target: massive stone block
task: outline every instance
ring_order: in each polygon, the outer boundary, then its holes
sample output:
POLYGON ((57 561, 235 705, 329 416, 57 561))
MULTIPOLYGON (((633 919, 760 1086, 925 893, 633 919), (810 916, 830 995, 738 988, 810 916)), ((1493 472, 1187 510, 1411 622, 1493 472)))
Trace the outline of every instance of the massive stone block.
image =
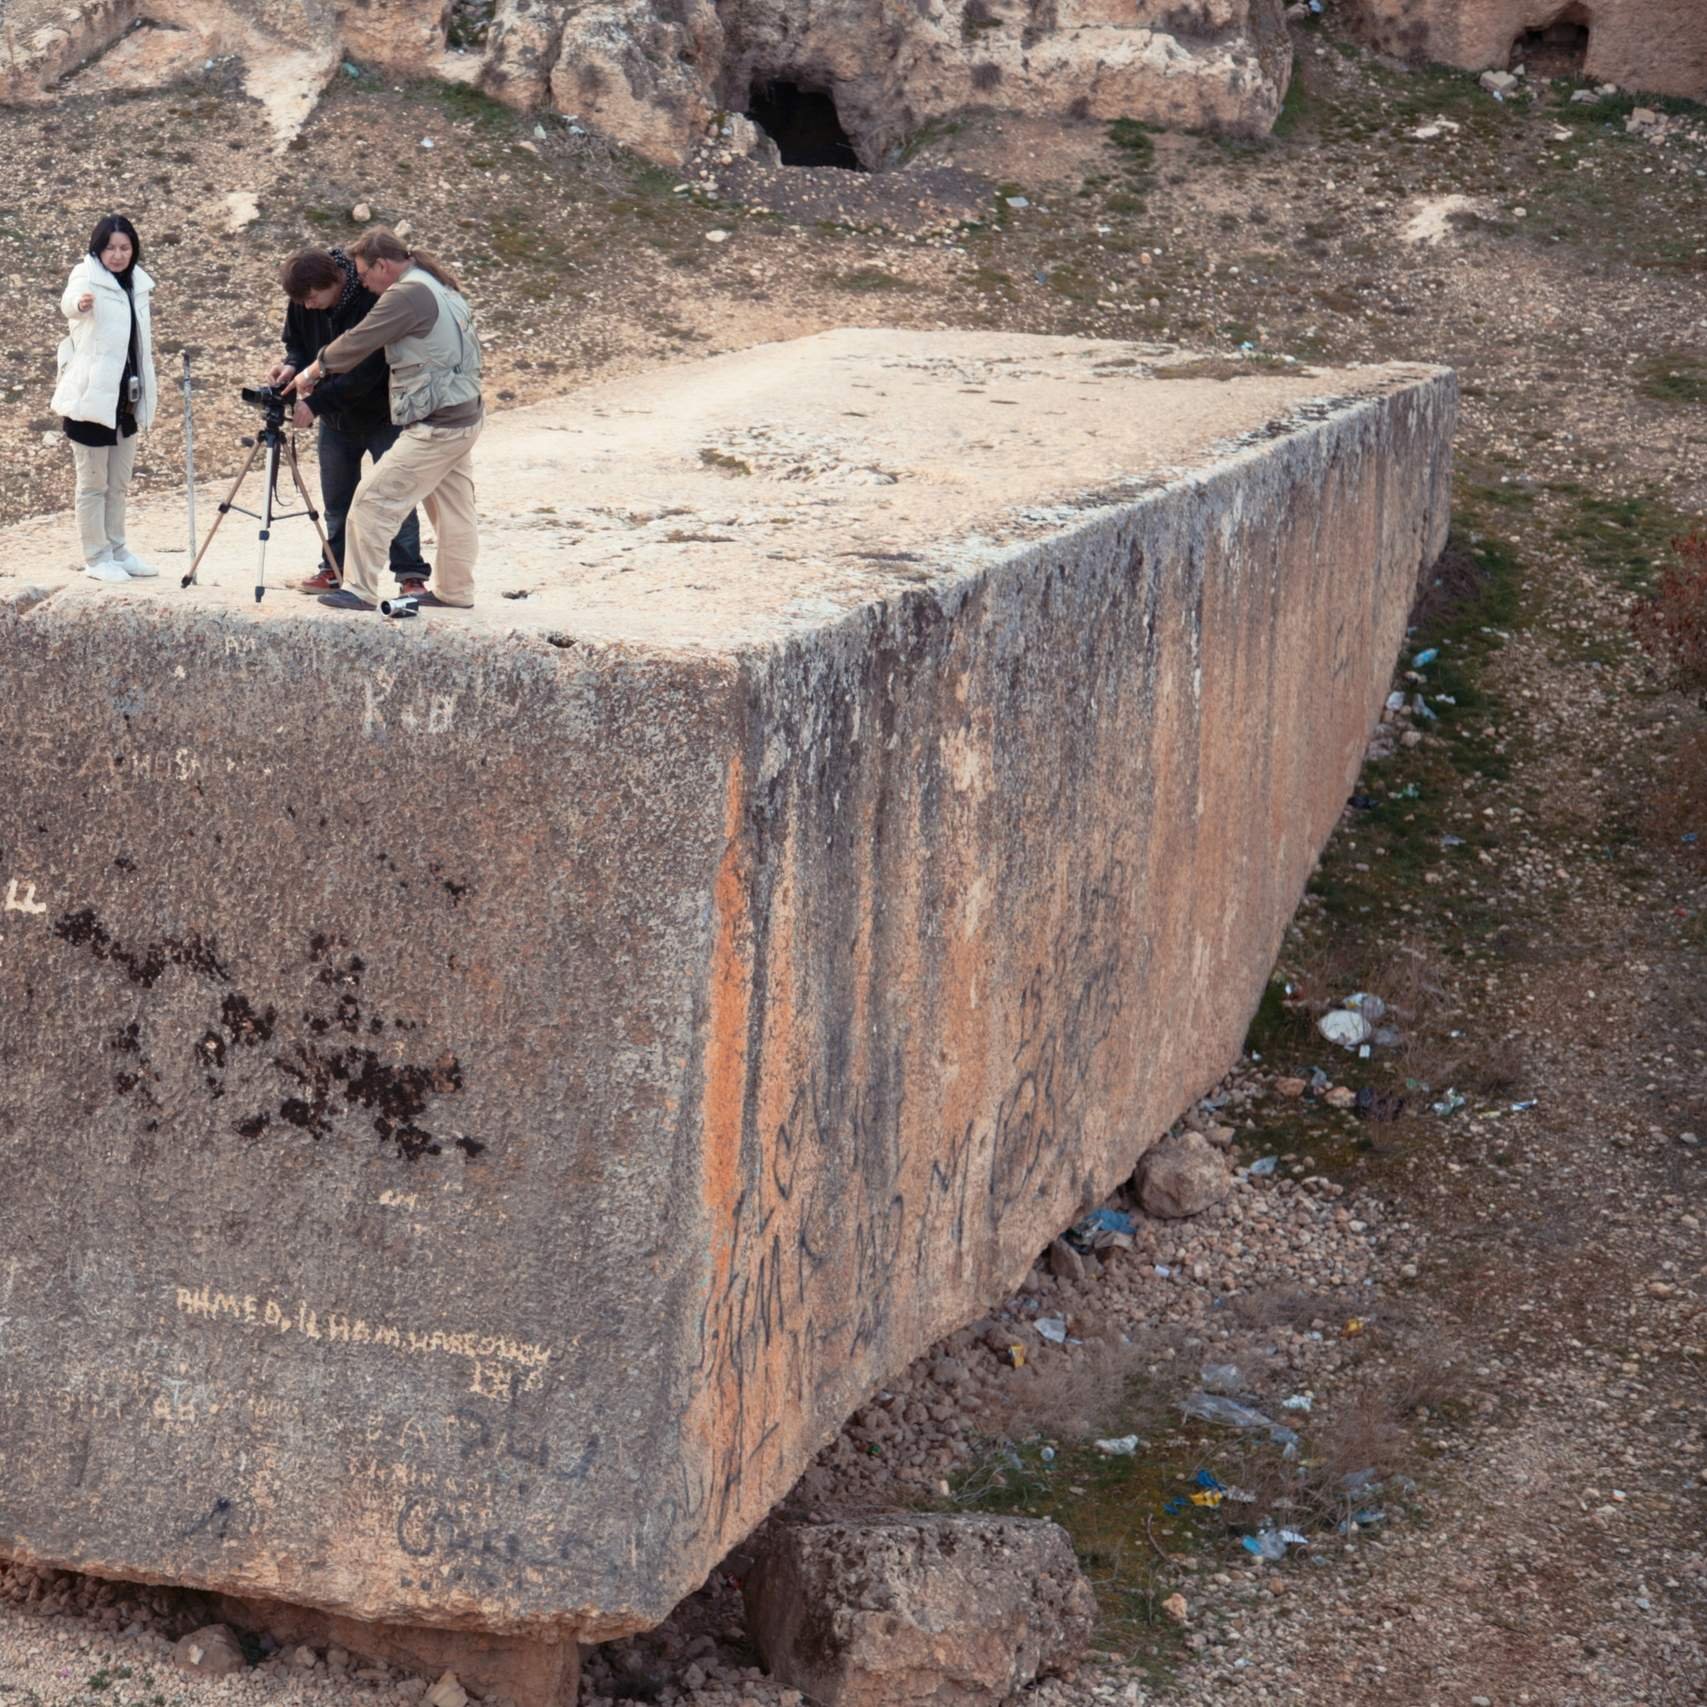
MULTIPOLYGON (((336 614, 277 587, 256 603, 253 523, 231 520, 189 592, 176 506, 144 505, 131 540, 168 573, 114 592, 77 576, 70 518, 43 518, 0 535, 0 1549, 106 1572, 291 1600, 360 1619, 599 1638, 654 1622, 751 1528, 883 1376, 1013 1286, 1051 1235, 1126 1174, 1149 1141, 1234 1058, 1286 921, 1350 783, 1385 688, 1418 571, 1443 544, 1455 387, 1446 371, 1398 367, 1199 378, 1140 346, 977 334, 839 332, 606 386, 492 421, 478 456, 485 542, 479 608, 400 623, 336 614)), ((283 523, 271 559, 307 567, 306 523, 283 523)))

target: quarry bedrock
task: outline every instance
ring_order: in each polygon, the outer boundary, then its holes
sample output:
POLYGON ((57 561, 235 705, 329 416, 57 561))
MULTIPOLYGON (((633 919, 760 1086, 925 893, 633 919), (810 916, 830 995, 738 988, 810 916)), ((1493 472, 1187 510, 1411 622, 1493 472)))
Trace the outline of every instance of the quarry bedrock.
MULTIPOLYGON (((973 542, 907 536, 874 591, 774 636, 703 645, 581 644, 521 627, 412 627, 180 595, 170 574, 121 603, 18 564, 20 532, 0 541, 0 1144, 0 1551, 114 1575, 283 1599, 362 1619, 597 1640, 656 1623, 746 1534, 881 1380, 1013 1287, 1049 1238, 1123 1179, 1146 1146, 1232 1062, 1314 858, 1340 812, 1387 685, 1418 575, 1444 544, 1456 385, 1445 370, 1411 368, 1230 384, 1121 378, 1125 409, 1193 384, 1245 425, 1194 462, 1077 490, 1039 413, 1018 495, 1050 499, 973 542)), ((816 347, 858 364, 869 334, 801 345, 778 370, 805 399, 816 347)), ((1004 340, 1078 362, 1071 339, 1004 340)))

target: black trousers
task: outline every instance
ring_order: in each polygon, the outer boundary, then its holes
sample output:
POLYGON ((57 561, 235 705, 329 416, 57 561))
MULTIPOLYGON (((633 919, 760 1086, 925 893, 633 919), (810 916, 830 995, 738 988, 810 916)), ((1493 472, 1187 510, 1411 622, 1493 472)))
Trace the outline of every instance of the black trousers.
MULTIPOLYGON (((370 455, 376 463, 396 442, 400 429, 388 424, 358 434, 341 430, 322 418, 318 423, 317 442, 324 525, 335 565, 342 571, 346 518, 362 474, 363 455, 370 455)), ((392 539, 389 550, 390 570, 398 580, 429 578, 431 571, 421 553, 419 515, 412 509, 392 539)))

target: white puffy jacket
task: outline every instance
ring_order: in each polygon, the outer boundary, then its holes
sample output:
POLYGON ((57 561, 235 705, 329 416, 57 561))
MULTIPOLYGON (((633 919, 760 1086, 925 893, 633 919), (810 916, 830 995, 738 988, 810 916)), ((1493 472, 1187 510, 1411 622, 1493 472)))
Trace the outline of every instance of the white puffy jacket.
MULTIPOLYGON (((73 269, 60 304, 71 328, 58 348, 59 379, 50 405, 61 416, 116 428, 119 384, 125 364, 130 331, 130 310, 123 287, 97 258, 87 254, 73 269), (79 314, 76 302, 87 291, 95 297, 91 310, 79 314)), ((155 417, 158 393, 152 353, 150 300, 154 282, 139 265, 132 271, 132 291, 138 334, 138 368, 142 392, 134 413, 140 430, 147 430, 155 417)))

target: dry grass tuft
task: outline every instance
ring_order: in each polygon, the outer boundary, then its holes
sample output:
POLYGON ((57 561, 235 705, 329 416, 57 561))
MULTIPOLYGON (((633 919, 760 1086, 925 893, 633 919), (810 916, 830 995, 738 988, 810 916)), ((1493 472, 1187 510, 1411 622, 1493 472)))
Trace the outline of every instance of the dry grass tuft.
POLYGON ((1138 1380, 1139 1371, 1155 1353, 1140 1343, 1127 1344, 1117 1340, 1093 1340, 1075 1357, 1050 1359, 1018 1369, 1003 1386, 1000 1399, 987 1413, 988 1433, 1019 1441, 1038 1437, 1074 1443, 1114 1432, 1143 1431, 1133 1417, 1144 1407, 1138 1380))

